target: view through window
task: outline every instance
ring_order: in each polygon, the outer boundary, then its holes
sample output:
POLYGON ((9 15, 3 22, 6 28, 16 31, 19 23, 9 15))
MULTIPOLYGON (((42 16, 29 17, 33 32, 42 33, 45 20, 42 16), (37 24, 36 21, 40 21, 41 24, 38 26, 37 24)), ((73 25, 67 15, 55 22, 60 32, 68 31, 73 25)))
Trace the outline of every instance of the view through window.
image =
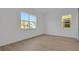
POLYGON ((66 16, 62 16, 62 24, 64 28, 71 28, 71 21, 72 15, 64 15, 66 16))
POLYGON ((37 17, 33 15, 29 14, 25 12, 21 12, 21 29, 35 29, 36 27, 37 17))

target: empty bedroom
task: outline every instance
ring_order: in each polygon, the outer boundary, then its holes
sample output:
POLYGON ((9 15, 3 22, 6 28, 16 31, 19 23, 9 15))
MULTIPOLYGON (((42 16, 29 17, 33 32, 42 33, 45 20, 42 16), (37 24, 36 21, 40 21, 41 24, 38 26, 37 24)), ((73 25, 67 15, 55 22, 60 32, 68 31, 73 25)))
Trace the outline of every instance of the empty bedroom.
POLYGON ((78 25, 79 19, 78 18, 79 14, 78 16, 79 11, 78 8, 0 8, 0 51, 79 51, 79 42, 78 29, 78 25))

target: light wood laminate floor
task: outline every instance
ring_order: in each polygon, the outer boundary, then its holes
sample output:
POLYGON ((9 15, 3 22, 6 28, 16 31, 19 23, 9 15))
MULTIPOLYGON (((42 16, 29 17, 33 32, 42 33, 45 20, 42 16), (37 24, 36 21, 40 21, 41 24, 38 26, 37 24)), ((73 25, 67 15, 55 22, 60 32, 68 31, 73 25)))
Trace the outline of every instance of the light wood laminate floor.
POLYGON ((25 40, 15 43, 1 47, 0 46, 0 50, 7 51, 79 51, 79 41, 75 40, 77 39, 71 38, 61 37, 57 36, 43 35, 41 36, 40 36, 33 38, 25 40))

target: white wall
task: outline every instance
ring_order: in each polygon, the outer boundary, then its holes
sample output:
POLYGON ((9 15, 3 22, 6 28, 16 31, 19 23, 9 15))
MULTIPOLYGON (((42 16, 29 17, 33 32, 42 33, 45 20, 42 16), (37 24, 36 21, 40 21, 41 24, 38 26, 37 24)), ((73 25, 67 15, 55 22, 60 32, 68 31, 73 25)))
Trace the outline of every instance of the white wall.
MULTIPOLYGON (((46 15, 46 19, 45 17, 46 23, 46 29, 45 33, 50 35, 54 35, 61 36, 70 37, 77 38, 78 36, 78 9, 74 9, 72 8, 70 9, 64 9, 57 11, 54 10, 54 12, 51 12, 51 14, 46 15), (70 14, 72 15, 71 26, 72 26, 71 29, 63 29, 63 27, 61 25, 61 16, 66 15, 67 15, 70 14)), ((52 11, 53 11, 53 10, 52 9, 52 11)))
POLYGON ((0 46, 4 45, 18 41, 20 41, 20 40, 29 38, 35 36, 42 34, 43 34, 43 16, 39 13, 32 9, 15 9, 17 8, 9 9, 10 8, 6 9, 8 8, 4 9, 1 8, 0 11, 0 46), (38 17, 38 21, 37 19, 38 22, 37 25, 37 29, 33 30, 24 30, 20 29, 20 13, 21 11, 25 11, 31 14, 33 14, 37 16, 38 17))
POLYGON ((78 9, 78 41, 79 39, 79 7, 78 9))

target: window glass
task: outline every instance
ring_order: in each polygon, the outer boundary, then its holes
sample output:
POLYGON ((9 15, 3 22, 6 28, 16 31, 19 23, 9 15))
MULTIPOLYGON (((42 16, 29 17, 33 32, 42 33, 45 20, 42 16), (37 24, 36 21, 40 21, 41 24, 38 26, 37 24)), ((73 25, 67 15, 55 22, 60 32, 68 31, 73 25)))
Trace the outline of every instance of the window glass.
POLYGON ((28 14, 29 13, 21 12, 21 29, 35 29, 36 27, 36 21, 37 23, 36 19, 37 20, 36 16, 28 14))

